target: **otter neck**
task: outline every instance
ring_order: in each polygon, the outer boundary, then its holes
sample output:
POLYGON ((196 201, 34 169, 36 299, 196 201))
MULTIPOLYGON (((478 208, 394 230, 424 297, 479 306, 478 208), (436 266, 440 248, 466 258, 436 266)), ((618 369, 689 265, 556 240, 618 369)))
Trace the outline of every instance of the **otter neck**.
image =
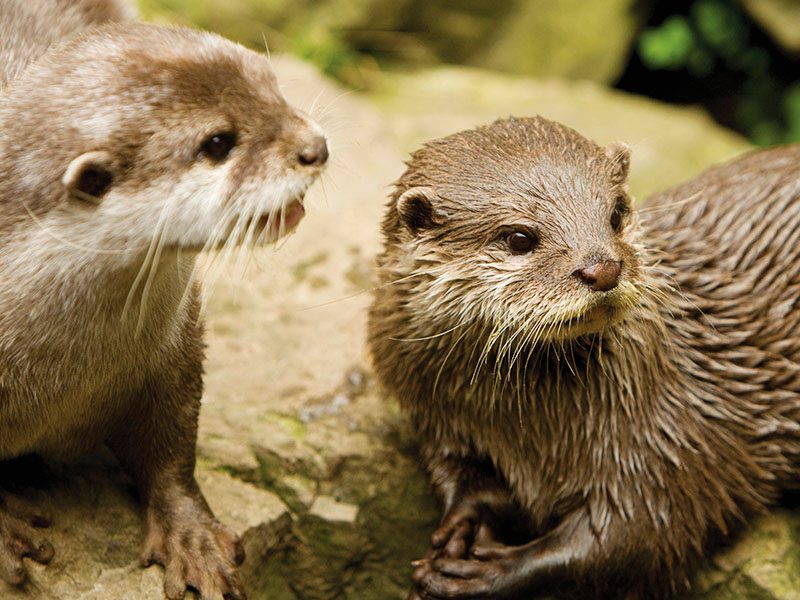
POLYGON ((30 224, 35 230, 7 245, 0 259, 0 278, 15 282, 11 288, 6 288, 7 296, 0 291, 0 304, 6 312, 12 312, 15 306, 35 306, 52 313, 63 313, 68 318, 80 315, 121 319, 126 313, 143 314, 154 311, 168 315, 179 305, 191 283, 197 253, 171 250, 149 252, 145 249, 131 253, 72 245, 35 224, 30 224))
POLYGON ((664 399, 676 394, 685 381, 676 365, 677 350, 668 331, 667 316, 661 313, 654 299, 648 296, 642 298, 640 304, 630 310, 623 320, 608 327, 604 332, 585 336, 564 342, 545 342, 521 351, 513 351, 491 358, 482 368, 487 372, 473 379, 489 381, 490 388, 478 393, 486 399, 486 411, 506 410, 515 414, 521 411, 534 419, 549 413, 554 419, 591 418, 599 411, 607 411, 616 415, 636 416, 648 413, 657 414, 664 399), (507 399, 507 407, 498 404, 500 398, 507 399))
POLYGON ((532 351, 531 365, 526 373, 535 403, 546 397, 559 404, 573 403, 580 399, 587 409, 590 403, 596 408, 604 406, 611 410, 631 414, 641 411, 657 409, 661 389, 665 382, 676 385, 682 378, 675 365, 675 347, 667 334, 664 318, 652 307, 637 307, 622 321, 609 327, 606 331, 546 349, 538 348, 532 351))

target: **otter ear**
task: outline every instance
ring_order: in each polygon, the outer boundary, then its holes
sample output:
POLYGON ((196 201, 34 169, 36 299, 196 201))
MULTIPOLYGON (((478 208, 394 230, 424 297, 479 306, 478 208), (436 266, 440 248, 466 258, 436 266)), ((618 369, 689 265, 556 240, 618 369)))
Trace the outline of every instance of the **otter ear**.
POLYGON ((613 183, 622 183, 627 181, 630 164, 631 148, 623 142, 614 142, 605 147, 605 153, 608 159, 611 160, 613 166, 612 177, 613 183))
POLYGON ((70 163, 62 178, 62 183, 71 195, 82 200, 97 204, 113 183, 114 178, 113 171, 114 167, 112 156, 106 151, 94 151, 80 155, 70 163))
POLYGON ((429 229, 444 224, 447 219, 447 214, 433 206, 438 198, 431 188, 423 187, 415 187, 404 192, 397 201, 396 208, 401 222, 412 234, 424 229, 429 229))

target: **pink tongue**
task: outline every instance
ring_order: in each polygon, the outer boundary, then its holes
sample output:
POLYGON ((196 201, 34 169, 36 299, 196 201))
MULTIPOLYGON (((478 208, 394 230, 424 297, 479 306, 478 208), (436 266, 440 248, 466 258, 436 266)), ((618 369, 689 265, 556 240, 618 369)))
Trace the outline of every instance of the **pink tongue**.
MULTIPOLYGON (((300 202, 296 201, 290 204, 284 211, 283 230, 286 232, 290 231, 296 227, 305 214, 305 210, 303 206, 300 202)), ((280 215, 279 212, 272 228, 277 232, 281 229, 281 222, 280 215)))

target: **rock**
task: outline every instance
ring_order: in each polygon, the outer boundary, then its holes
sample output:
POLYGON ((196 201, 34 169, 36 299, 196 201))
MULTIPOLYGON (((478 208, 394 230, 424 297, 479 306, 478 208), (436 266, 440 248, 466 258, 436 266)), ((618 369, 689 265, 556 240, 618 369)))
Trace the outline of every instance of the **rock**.
POLYGON ((760 518, 737 540, 734 546, 722 550, 712 557, 712 566, 698 576, 695 593, 689 599, 722 600, 745 598, 772 600, 800 600, 800 534, 800 513, 782 509, 777 509, 771 513, 760 518))
POLYGON ((358 515, 359 508, 357 505, 341 502, 334 498, 328 496, 320 495, 314 501, 309 511, 309 515, 317 517, 325 521, 336 523, 355 523, 358 515))
POLYGON ((267 0, 263 2, 206 0, 195 0, 189 3, 179 0, 139 0, 143 15, 150 20, 175 21, 208 29, 255 48, 263 49, 266 43, 273 50, 292 51, 305 55, 336 71, 336 63, 353 59, 359 49, 385 50, 395 37, 391 32, 399 28, 406 18, 412 0, 394 0, 390 3, 379 0, 317 0, 313 2, 296 2, 284 0, 267 0))
POLYGON ((318 96, 314 111, 331 137, 333 163, 323 181, 307 197, 308 214, 298 231, 276 252, 267 249, 253 257, 254 266, 243 279, 240 273, 218 280, 208 300, 209 344, 205 400, 201 418, 199 446, 203 462, 224 469, 233 458, 236 472, 253 472, 244 466, 257 462, 259 483, 279 496, 295 516, 288 545, 259 566, 268 574, 253 585, 251 597, 273 598, 310 599, 359 598, 403 599, 407 594, 409 563, 423 552, 438 515, 424 476, 416 466, 413 444, 395 405, 385 400, 376 388, 366 361, 364 324, 375 255, 380 247, 379 223, 388 186, 402 171, 402 154, 395 148, 381 115, 363 99, 342 94, 341 90, 320 78, 314 69, 294 59, 272 56, 278 78, 290 100, 307 109, 318 96), (233 446, 220 440, 235 440, 233 446))
MULTIPOLYGON (((0 597, 6 600, 70 600, 79 598, 85 600, 141 600, 163 597, 162 567, 139 568, 138 557, 144 534, 144 526, 132 484, 109 457, 102 455, 97 460, 69 466, 53 465, 48 468, 47 481, 39 490, 23 490, 20 494, 31 501, 37 512, 53 515, 53 524, 46 533, 56 550, 55 558, 47 567, 26 560, 30 581, 23 589, 11 588, 0 582, 0 597)), ((200 468, 197 478, 216 515, 241 535, 248 556, 257 557, 269 554, 283 545, 286 532, 291 531, 292 520, 287 508, 274 494, 223 474, 200 468)), ((241 574, 249 588, 251 578, 250 560, 241 574)))
POLYGON ((586 2, 582 0, 534 0, 517 3, 517 8, 491 37, 486 46, 480 47, 471 56, 470 63, 503 71, 540 77, 557 77, 571 79, 585 79, 612 84, 621 76, 630 53, 634 37, 643 21, 639 3, 634 0, 609 0, 602 2, 586 2))
POLYGON ((774 39, 784 50, 795 54, 800 53, 800 3, 795 0, 742 0, 742 6, 774 39))
POLYGON ((540 115, 567 124, 601 144, 619 140, 625 141, 633 147, 631 187, 639 198, 691 176, 710 164, 730 158, 750 148, 743 138, 715 124, 703 110, 698 108, 681 108, 606 88, 592 82, 542 81, 504 75, 468 68, 442 67, 411 74, 387 74, 372 93, 401 147, 408 152, 427 139, 438 137, 481 124, 487 124, 499 117, 540 115))

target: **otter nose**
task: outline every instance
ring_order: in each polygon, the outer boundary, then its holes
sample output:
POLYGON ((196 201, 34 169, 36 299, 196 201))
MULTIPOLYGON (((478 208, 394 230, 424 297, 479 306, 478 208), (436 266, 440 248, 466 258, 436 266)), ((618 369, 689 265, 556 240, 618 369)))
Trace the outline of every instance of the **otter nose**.
POLYGON ((326 137, 320 135, 314 137, 314 139, 306 144, 304 148, 298 153, 298 159, 301 164, 305 166, 322 166, 328 161, 329 153, 326 137))
POLYGON ((600 261, 587 267, 575 271, 574 275, 588 286, 592 291, 608 291, 616 287, 618 283, 622 265, 621 261, 615 261, 608 260, 600 261))

